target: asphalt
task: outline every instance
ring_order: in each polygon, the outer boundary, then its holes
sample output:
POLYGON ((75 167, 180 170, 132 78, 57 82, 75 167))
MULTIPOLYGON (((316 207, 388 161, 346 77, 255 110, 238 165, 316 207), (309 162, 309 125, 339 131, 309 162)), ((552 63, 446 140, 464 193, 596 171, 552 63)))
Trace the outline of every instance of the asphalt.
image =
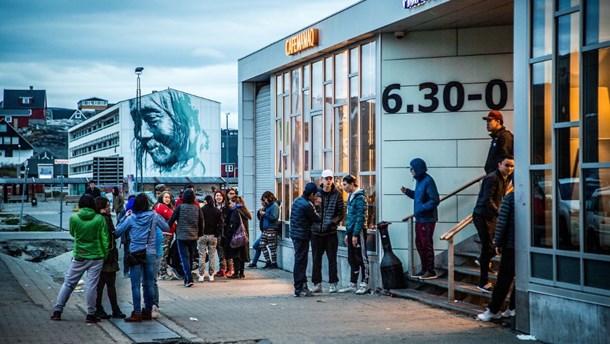
MULTIPOLYGON (((281 270, 248 269, 244 280, 229 280, 221 277, 212 282, 197 283, 191 288, 184 288, 181 281, 160 281, 160 319, 140 324, 127 324, 121 320, 105 321, 95 324, 85 324, 85 301, 83 292, 73 294, 64 310, 61 321, 51 321, 52 306, 62 283, 71 255, 67 253, 40 263, 32 263, 0 254, 0 342, 7 343, 148 343, 154 342, 177 343, 369 343, 518 343, 517 333, 496 324, 477 321, 470 317, 425 305, 416 301, 394 298, 377 293, 360 296, 353 294, 327 294, 328 284, 324 283, 324 293, 306 298, 293 298, 292 273, 281 270)), ((130 280, 117 276, 118 296, 124 313, 131 312, 130 280)), ((46 211, 41 207, 26 212, 36 217, 36 210, 46 211)), ((0 241, 10 241, 10 235, 4 235, 0 241)), ((5 205, 4 213, 12 211, 5 205)))

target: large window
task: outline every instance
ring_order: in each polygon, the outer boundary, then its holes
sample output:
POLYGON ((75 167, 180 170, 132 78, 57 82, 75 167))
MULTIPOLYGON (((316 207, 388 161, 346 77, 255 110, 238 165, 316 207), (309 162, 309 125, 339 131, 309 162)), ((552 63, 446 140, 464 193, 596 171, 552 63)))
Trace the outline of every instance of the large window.
POLYGON ((291 202, 302 193, 303 185, 310 181, 319 182, 319 176, 324 169, 332 169, 336 177, 335 185, 340 189, 342 177, 349 174, 355 174, 359 179, 359 185, 365 189, 369 198, 369 226, 376 222, 375 145, 375 124, 376 120, 375 105, 376 46, 374 41, 363 44, 353 46, 298 67, 276 74, 275 79, 276 94, 275 105, 275 158, 276 193, 283 204, 281 218, 284 222, 289 220, 289 210, 291 202))
POLYGON ((610 14, 610 0, 579 1, 575 0, 531 0, 532 11, 530 71, 531 75, 530 102, 531 153, 530 158, 531 249, 530 272, 535 282, 550 284, 556 287, 610 295, 610 279, 598 277, 610 270, 610 21, 605 20, 610 14))

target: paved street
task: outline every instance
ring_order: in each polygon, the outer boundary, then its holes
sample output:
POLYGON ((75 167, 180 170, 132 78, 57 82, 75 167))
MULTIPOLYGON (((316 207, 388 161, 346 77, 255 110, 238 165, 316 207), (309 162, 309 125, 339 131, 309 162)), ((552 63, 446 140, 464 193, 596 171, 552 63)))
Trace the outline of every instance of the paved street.
MULTIPOLYGON (((431 307, 414 301, 378 295, 330 294, 326 293, 307 298, 292 297, 291 273, 280 270, 260 270, 248 269, 244 280, 218 279, 214 282, 197 283, 191 288, 182 288, 182 281, 159 281, 161 316, 159 320, 141 324, 141 342, 155 341, 152 330, 143 330, 145 326, 166 329, 182 337, 181 342, 201 342, 341 343, 517 343, 516 333, 498 325, 479 322, 465 316, 431 307)), ((0 254, 0 313, 0 332, 4 343, 129 343, 135 341, 132 333, 127 333, 109 320, 89 326, 85 322, 84 293, 72 294, 60 322, 49 320, 52 305, 59 289, 71 254, 67 253, 41 263, 31 263, 0 254)), ((130 288, 128 279, 118 277, 118 291, 124 314, 130 312, 130 288)), ((137 331, 139 324, 130 331, 137 331)))

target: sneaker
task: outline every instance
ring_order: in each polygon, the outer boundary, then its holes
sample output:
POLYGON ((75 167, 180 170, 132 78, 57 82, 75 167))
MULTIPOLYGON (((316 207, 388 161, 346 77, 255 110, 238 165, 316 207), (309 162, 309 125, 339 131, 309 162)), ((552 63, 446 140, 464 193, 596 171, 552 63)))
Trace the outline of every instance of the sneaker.
POLYGON ((111 318, 111 315, 107 314, 103 308, 96 310, 95 316, 101 319, 105 319, 106 320, 111 318))
POLYGON ((273 266, 274 264, 270 262, 266 262, 265 267, 264 265, 263 269, 273 269, 273 266))
POLYGON ((493 284, 492 286, 491 282, 489 282, 483 286, 477 285, 477 289, 480 291, 484 293, 492 293, 493 289, 493 284))
POLYGON ((507 318, 514 317, 516 315, 516 311, 514 309, 510 309, 508 308, 503 312, 501 313, 501 317, 503 318, 507 318))
POLYGON ((351 283, 346 287, 338 290, 339 293, 355 292, 357 290, 356 285, 355 283, 351 283))
POLYGON ((152 312, 151 310, 151 315, 152 319, 158 319, 160 314, 159 313, 159 309, 157 305, 153 305, 152 312))
POLYGON ((200 275, 198 278, 198 282, 204 282, 204 275, 200 275))
POLYGON ((248 268, 252 268, 256 269, 257 268, 257 264, 254 262, 251 263, 247 265, 248 268))
POLYGON ((119 310, 115 310, 117 311, 113 311, 112 316, 112 318, 117 318, 122 319, 126 318, 126 315, 119 310))
POLYGON ((420 280, 424 280, 435 279, 437 278, 437 276, 434 270, 430 270, 432 271, 428 271, 424 274, 419 277, 420 280))
POLYGON ((329 293, 337 293, 338 289, 337 287, 337 283, 331 283, 329 289, 329 293))
POLYGON ((500 312, 496 313, 491 313, 489 309, 485 309, 487 310, 483 313, 477 315, 477 318, 481 321, 488 322, 492 320, 496 320, 501 319, 501 315, 500 312))
POLYGON ((368 287, 367 283, 362 282, 359 286, 355 293, 358 295, 362 295, 366 293, 368 291, 368 287))
POLYGON ((208 277, 209 282, 214 282, 215 279, 214 274, 210 274, 208 277))
POLYGON ((101 321, 101 319, 94 314, 88 314, 86 317, 86 323, 96 323, 101 321))
POLYGON ((314 293, 321 293, 322 291, 322 287, 321 283, 317 283, 315 284, 314 285, 314 286, 311 291, 314 293))
POLYGON ((59 311, 55 311, 51 314, 53 315, 49 318, 52 320, 59 321, 61 320, 61 312, 59 311))
POLYGON ((426 272, 425 270, 421 270, 418 272, 410 275, 410 277, 415 278, 419 278, 425 274, 426 272))
POLYGON ((185 287, 186 287, 188 288, 193 286, 194 284, 192 281, 191 282, 187 282, 185 285, 185 287))
POLYGON ((295 292, 295 297, 309 297, 313 296, 313 294, 311 290, 307 289, 303 289, 303 290, 295 292))

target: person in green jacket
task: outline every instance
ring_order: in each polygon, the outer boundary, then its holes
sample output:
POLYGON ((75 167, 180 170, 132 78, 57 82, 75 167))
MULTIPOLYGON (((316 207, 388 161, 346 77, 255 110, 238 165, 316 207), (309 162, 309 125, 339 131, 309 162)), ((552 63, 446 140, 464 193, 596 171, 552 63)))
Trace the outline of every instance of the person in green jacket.
POLYGON ((74 238, 73 258, 66 273, 64 281, 56 300, 50 320, 61 320, 61 314, 71 294, 86 271, 87 273, 85 287, 87 306, 86 323, 93 323, 99 322, 100 318, 96 316, 96 288, 103 265, 104 259, 108 256, 109 239, 106 222, 102 216, 96 213, 96 205, 93 197, 86 194, 79 199, 79 212, 71 217, 69 223, 70 233, 74 238))

